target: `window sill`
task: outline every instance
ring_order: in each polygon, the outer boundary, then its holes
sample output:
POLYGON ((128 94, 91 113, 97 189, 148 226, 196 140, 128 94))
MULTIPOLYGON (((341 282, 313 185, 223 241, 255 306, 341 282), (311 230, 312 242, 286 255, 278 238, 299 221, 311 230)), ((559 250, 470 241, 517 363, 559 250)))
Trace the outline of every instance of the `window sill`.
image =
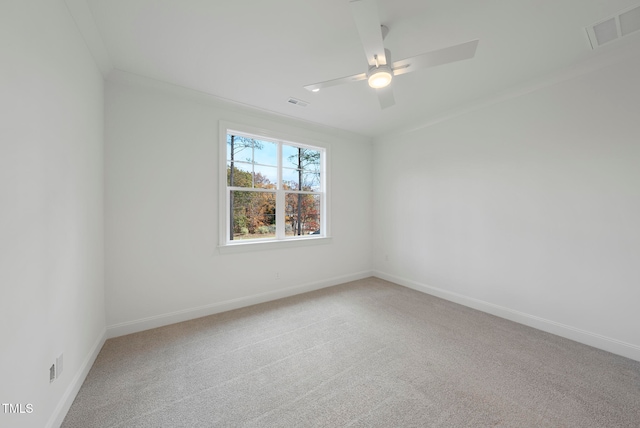
POLYGON ((254 251, 262 251, 278 249, 283 249, 330 244, 332 241, 332 237, 316 237, 312 238, 306 238, 292 239, 273 241, 249 242, 240 242, 224 245, 220 245, 217 247, 220 254, 230 254, 254 251))

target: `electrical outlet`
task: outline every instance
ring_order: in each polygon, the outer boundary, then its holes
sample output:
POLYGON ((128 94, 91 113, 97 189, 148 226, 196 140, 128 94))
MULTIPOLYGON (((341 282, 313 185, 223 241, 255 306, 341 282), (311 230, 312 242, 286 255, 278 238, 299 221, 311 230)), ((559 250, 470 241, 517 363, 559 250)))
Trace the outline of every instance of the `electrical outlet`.
POLYGON ((277 272, 275 274, 275 279, 278 280, 280 279, 280 274, 281 273, 277 272))
POLYGON ((64 368, 63 361, 63 353, 57 358, 56 359, 56 365, 55 363, 56 369, 56 378, 59 378, 63 371, 63 366, 64 368))
POLYGON ((55 379, 55 372, 56 374, 55 364, 52 364, 52 365, 49 370, 50 383, 54 381, 55 379))

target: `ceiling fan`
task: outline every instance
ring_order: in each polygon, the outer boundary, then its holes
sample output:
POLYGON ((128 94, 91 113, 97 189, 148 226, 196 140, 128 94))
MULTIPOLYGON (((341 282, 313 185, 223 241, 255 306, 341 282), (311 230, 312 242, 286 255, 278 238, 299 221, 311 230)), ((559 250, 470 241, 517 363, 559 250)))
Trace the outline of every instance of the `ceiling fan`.
POLYGON ((321 89, 337 85, 364 80, 368 80, 369 86, 375 89, 382 109, 395 105, 394 95, 390 85, 393 77, 421 69, 472 58, 474 57, 479 40, 475 40, 445 48, 425 53, 391 63, 390 51, 384 48, 383 41, 389 29, 380 23, 376 0, 350 0, 349 4, 369 65, 367 72, 304 86, 308 91, 317 92, 321 89))

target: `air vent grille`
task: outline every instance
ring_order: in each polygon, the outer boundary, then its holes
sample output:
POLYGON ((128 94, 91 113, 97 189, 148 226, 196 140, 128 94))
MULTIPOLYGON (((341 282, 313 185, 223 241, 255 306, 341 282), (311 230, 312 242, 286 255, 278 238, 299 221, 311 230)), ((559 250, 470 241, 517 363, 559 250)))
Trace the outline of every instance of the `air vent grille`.
POLYGON ((613 18, 600 23, 593 26, 593 30, 595 34, 596 40, 598 45, 602 45, 618 38, 618 30, 616 24, 616 20, 613 18))
POLYGON ((305 101, 303 101, 292 97, 288 99, 288 103, 302 107, 305 107, 309 105, 309 103, 305 101))
POLYGON ((640 30, 640 6, 637 7, 626 12, 621 14, 619 18, 622 36, 625 36, 633 32, 640 30))
POLYGON ((600 21, 586 28, 588 34, 592 49, 601 46, 617 39, 628 35, 640 30, 640 6, 634 6, 619 13, 613 16, 600 21))

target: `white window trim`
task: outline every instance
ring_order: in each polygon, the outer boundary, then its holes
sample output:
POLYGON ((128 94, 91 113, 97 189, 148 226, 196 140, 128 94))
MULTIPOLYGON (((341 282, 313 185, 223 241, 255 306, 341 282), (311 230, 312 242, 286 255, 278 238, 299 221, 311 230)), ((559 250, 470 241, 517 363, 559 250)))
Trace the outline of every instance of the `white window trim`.
MULTIPOLYGON (((330 185, 331 175, 329 171, 330 165, 330 145, 298 135, 293 135, 289 132, 264 128, 221 120, 219 124, 219 174, 218 178, 219 186, 218 210, 219 220, 219 236, 218 249, 220 253, 234 253, 248 251, 255 251, 299 247, 332 243, 330 219, 331 221, 330 185), (324 181, 324 191, 322 195, 324 211, 320 221, 321 225, 322 236, 315 236, 307 235, 301 236, 248 240, 229 241, 227 237, 230 225, 228 215, 229 207, 229 193, 227 189, 227 147, 226 140, 228 131, 234 131, 240 134, 255 136, 287 144, 313 148, 320 148, 324 150, 323 162, 321 166, 321 176, 324 181)), ((275 196, 284 199, 284 191, 278 190, 275 196)), ((284 217, 284 211, 275 213, 280 217, 284 217)), ((277 218, 276 222, 284 222, 284 218, 277 218)), ((277 174, 281 174, 280 167, 277 174)))

